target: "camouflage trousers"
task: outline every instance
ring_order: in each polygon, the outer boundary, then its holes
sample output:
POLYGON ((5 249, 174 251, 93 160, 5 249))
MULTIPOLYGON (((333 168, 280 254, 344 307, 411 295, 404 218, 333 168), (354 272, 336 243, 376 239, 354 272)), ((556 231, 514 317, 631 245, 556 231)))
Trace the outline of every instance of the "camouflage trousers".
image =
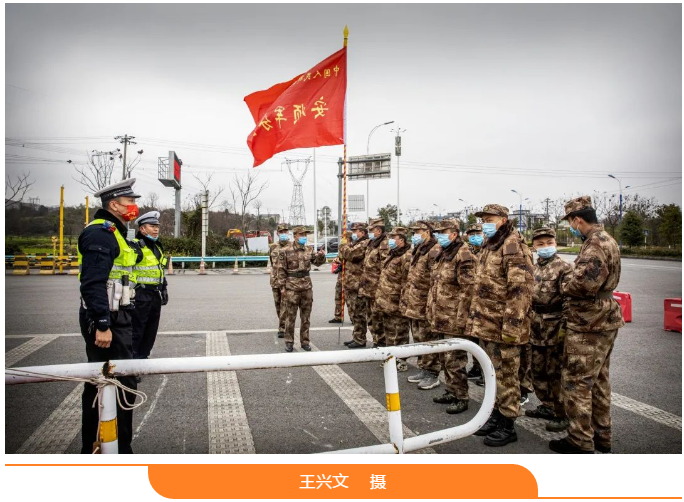
POLYGON ((276 312, 278 316, 279 320, 278 330, 284 332, 285 330, 285 317, 284 312, 282 308, 283 304, 280 289, 274 287, 272 290, 275 304, 276 312))
MULTIPOLYGON (((463 335, 459 335, 459 337, 472 342, 476 344, 477 345, 481 346, 481 344, 480 339, 476 337, 472 337, 463 335)), ((481 373, 481 366, 479 362, 473 357, 472 358, 472 368, 475 369, 479 369, 481 373)))
POLYGON ((312 289, 301 291, 286 290, 282 301, 284 302, 283 309, 285 316, 285 342, 294 343, 294 335, 295 323, 298 310, 300 315, 300 344, 304 346, 309 344, 310 317, 313 301, 313 293, 312 289))
POLYGON ((394 346, 406 344, 409 342, 410 320, 403 316, 383 313, 383 322, 385 333, 387 346, 394 346))
POLYGON ((534 389, 532 377, 532 347, 530 343, 519 346, 520 350, 520 357, 519 378, 521 394, 530 394, 534 392, 534 389))
POLYGON ((335 308, 334 319, 342 319, 343 314, 342 295, 342 284, 338 274, 338 279, 336 283, 335 290, 335 308))
POLYGON ((368 310, 368 327, 371 332, 374 344, 381 345, 386 345, 386 338, 383 320, 385 319, 383 313, 377 310, 375 299, 367 298, 368 310))
POLYGON ((569 420, 568 441, 584 450, 593 451, 595 440, 604 446, 610 446, 612 439, 610 410, 611 396, 611 388, 609 378, 610 357, 618 331, 616 330, 584 333, 567 330, 564 347, 564 365, 562 371, 561 385, 566 414, 569 420))
MULTIPOLYGON (((468 380, 466 367, 468 363, 468 352, 458 350, 439 353, 440 363, 445 375, 445 386, 447 391, 456 398, 462 400, 468 400, 468 380)), ((440 339, 465 338, 462 335, 440 334, 440 339)))
MULTIPOLYGON (((439 335, 431 330, 429 321, 424 320, 410 319, 410 324, 414 343, 418 343, 434 341, 439 339, 439 335)), ((418 359, 419 368, 438 374, 441 370, 440 358, 438 353, 434 353, 421 356, 418 359)))
POLYGON ((564 417, 565 413, 561 393, 561 372, 563 356, 563 343, 546 346, 532 346, 531 362, 531 366, 533 385, 535 394, 542 404, 552 410, 557 417, 564 417))
POLYGON ((350 290, 345 290, 346 303, 353 326, 353 340, 358 344, 366 345, 366 342, 368 309, 367 298, 359 295, 358 291, 350 290))
POLYGON ((495 406, 504 417, 516 419, 519 415, 521 394, 520 393, 519 371, 520 361, 520 346, 488 341, 482 341, 481 345, 491 360, 495 369, 497 386, 495 406))

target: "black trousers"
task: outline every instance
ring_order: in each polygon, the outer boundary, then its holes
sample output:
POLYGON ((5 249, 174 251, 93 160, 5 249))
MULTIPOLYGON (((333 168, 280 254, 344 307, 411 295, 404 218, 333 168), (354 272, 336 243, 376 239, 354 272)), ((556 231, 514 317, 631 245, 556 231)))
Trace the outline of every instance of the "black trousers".
POLYGON ((148 358, 154 345, 156 338, 160 319, 161 309, 161 297, 160 292, 138 288, 135 293, 135 308, 132 313, 133 339, 133 357, 139 359, 144 359, 148 358))
MULTIPOLYGON (((82 306, 79 311, 79 322, 82 335, 86 343, 86 351, 88 362, 105 362, 109 360, 117 360, 132 359, 132 341, 131 310, 122 310, 111 313, 110 329, 112 333, 112 341, 109 348, 100 348, 95 345, 95 327, 90 325, 86 310, 82 306)), ((81 453, 88 454, 92 453, 93 447, 93 442, 97 440, 98 434, 99 413, 96 401, 97 387, 91 384, 85 384, 82 396, 82 448, 81 453)), ((120 453, 133 453, 131 449, 133 421, 133 410, 122 410, 117 403, 118 447, 120 453)), ((117 378, 126 387, 137 389, 136 378, 131 376, 117 378)), ((126 392, 126 398, 129 403, 133 403, 135 398, 133 394, 126 392)))

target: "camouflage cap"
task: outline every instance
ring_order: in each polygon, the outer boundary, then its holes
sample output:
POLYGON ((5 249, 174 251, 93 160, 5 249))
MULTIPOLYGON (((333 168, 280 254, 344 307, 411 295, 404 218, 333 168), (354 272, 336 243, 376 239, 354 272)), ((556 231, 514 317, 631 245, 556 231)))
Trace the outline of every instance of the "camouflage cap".
POLYGON ((391 236, 400 236, 406 239, 408 234, 408 229, 405 227, 403 227, 398 226, 393 228, 391 232, 388 234, 391 236))
POLYGON ((276 231, 279 232, 284 231, 288 231, 290 230, 290 226, 289 225, 285 223, 280 223, 282 224, 278 224, 277 227, 276 231))
POLYGON ((352 222, 351 229, 352 231, 361 230, 367 231, 367 226, 365 223, 361 222, 354 222, 353 224, 352 222))
POLYGON ((586 209, 593 209, 591 198, 590 196, 581 196, 567 202, 564 207, 565 211, 565 215, 562 219, 567 219, 571 213, 572 213, 586 209))
POLYGON ((304 226, 297 226, 293 227, 292 232, 294 234, 309 234, 314 233, 310 230, 309 230, 304 226))
POLYGON ((541 227, 543 228, 536 229, 533 234, 532 240, 534 241, 534 239, 547 236, 547 237, 551 237, 555 238, 556 236, 555 230, 551 228, 547 227, 541 227))
POLYGON ((460 222, 456 219, 444 219, 434 224, 434 231, 439 232, 443 232, 447 230, 458 231, 460 230, 460 222))
POLYGON ((385 226, 385 222, 383 218, 370 218, 368 226, 368 230, 371 230, 376 227, 380 227, 384 228, 385 226))
POLYGON ((481 217, 487 215, 492 215, 497 216, 508 217, 509 211, 507 207, 497 204, 486 204, 481 211, 475 213, 476 217, 481 217))
POLYGON ((409 228, 414 231, 421 230, 427 230, 432 231, 434 230, 433 225, 431 222, 423 220, 418 220, 415 225, 409 228))
POLYGON ((482 232, 482 225, 480 224, 471 224, 473 225, 469 225, 467 229, 466 234, 468 234, 476 232, 482 232))

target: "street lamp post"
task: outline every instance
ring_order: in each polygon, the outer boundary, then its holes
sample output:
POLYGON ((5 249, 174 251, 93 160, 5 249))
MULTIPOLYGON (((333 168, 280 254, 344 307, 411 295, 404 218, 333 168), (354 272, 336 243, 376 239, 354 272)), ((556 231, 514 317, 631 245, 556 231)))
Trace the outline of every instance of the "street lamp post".
POLYGON ((466 228, 468 225, 468 208, 466 201, 460 198, 458 200, 464 203, 465 207, 465 220, 466 228))
POLYGON ((515 193, 519 196, 519 231, 522 235, 522 195, 518 192, 515 190, 510 190, 515 193))
MULTIPOLYGON (((609 173, 608 177, 612 178, 618 181, 619 187, 619 225, 620 225, 622 221, 623 209, 623 196, 622 189, 621 180, 615 176, 609 173)), ((621 249, 622 245, 621 236, 620 234, 619 242, 619 246, 621 249)), ((629 185, 628 185, 624 188, 628 188, 631 186, 629 185)))
MULTIPOLYGON (((383 123, 376 126, 371 130, 368 136, 367 145, 367 155, 371 154, 370 153, 370 141, 373 134, 378 128, 386 125, 393 124, 395 121, 390 121, 383 123)), ((369 190, 369 179, 367 179, 367 186, 366 201, 368 218, 370 219, 370 213, 369 190)))
MULTIPOLYGON (((401 220, 400 201, 400 180, 399 176, 400 172, 400 153, 402 152, 396 150, 396 145, 399 143, 395 143, 395 154, 397 158, 397 167, 396 171, 397 175, 397 202, 396 206, 397 212, 397 224, 400 224, 401 220)), ((402 129, 398 127, 391 131, 396 133, 395 142, 399 142, 401 137, 401 133, 406 131, 406 129, 402 129)))

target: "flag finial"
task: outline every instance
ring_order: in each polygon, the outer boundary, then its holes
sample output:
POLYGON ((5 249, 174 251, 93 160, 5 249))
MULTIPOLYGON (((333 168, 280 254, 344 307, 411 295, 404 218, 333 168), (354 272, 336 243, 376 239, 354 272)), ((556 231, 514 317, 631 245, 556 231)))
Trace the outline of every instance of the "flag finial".
POLYGON ((344 37, 344 47, 347 47, 347 43, 349 31, 347 24, 345 27, 343 31, 344 37))

